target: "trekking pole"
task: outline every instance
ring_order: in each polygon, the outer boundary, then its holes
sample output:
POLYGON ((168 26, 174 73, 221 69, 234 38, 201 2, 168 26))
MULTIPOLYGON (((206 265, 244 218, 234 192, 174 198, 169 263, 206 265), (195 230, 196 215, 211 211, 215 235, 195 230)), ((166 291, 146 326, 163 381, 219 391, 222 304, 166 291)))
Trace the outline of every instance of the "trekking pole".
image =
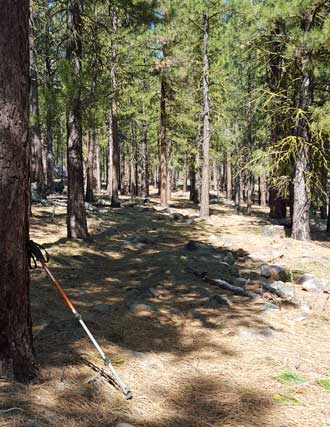
POLYGON ((127 400, 132 399, 132 394, 129 388, 120 378, 111 363, 108 356, 104 352, 90 331, 79 313, 73 304, 51 272, 46 265, 49 260, 49 256, 46 250, 40 245, 31 240, 30 239, 29 244, 30 268, 36 268, 37 264, 37 261, 39 261, 41 265, 46 272, 49 277, 64 300, 70 310, 75 317, 77 319, 103 360, 104 364, 111 372, 117 384, 127 400), (45 257, 42 252, 43 251, 45 252, 45 257))

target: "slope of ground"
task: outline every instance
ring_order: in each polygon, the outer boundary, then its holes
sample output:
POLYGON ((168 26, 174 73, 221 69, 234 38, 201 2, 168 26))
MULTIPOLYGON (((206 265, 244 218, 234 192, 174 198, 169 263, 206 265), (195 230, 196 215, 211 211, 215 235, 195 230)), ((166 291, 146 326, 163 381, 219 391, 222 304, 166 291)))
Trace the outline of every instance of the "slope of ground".
POLYGON ((120 209, 111 209, 104 203, 90 209, 89 217, 91 240, 87 242, 70 242, 65 239, 65 207, 34 207, 31 235, 38 242, 44 244, 51 255, 49 266, 72 299, 122 377, 131 387, 134 397, 131 401, 125 401, 116 389, 101 379, 93 381, 93 372, 80 357, 102 366, 93 348, 42 271, 32 270, 32 303, 36 358, 40 368, 40 376, 34 384, 23 385, 7 382, 0 383, 1 411, 14 407, 19 409, 0 413, 0 426, 48 426, 87 427, 116 426, 124 422, 141 427, 262 427, 329 427, 330 394, 318 381, 330 378, 328 343, 330 339, 329 321, 330 315, 327 294, 306 293, 297 285, 292 285, 300 304, 298 308, 281 305, 277 308, 265 296, 252 299, 233 295, 202 281, 203 274, 211 277, 234 281, 240 278, 249 278, 252 289, 258 291, 259 267, 264 261, 284 264, 293 277, 306 270, 327 278, 330 250, 326 242, 294 242, 289 239, 269 236, 263 231, 268 219, 257 208, 252 216, 236 215, 231 206, 224 203, 213 204, 210 220, 199 221, 196 209, 185 200, 182 194, 177 194, 168 211, 160 212, 155 198, 147 205, 137 205, 129 201, 120 209), (234 257, 232 264, 222 261, 230 252, 234 257), (247 251, 245 257, 236 257, 241 250, 247 251), (197 270, 202 277, 192 274, 197 270))

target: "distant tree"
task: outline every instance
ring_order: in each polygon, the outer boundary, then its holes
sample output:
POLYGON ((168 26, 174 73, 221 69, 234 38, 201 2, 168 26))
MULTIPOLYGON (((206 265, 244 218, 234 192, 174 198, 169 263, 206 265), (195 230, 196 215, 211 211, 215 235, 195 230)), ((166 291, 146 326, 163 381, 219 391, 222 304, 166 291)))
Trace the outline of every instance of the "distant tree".
POLYGON ((83 169, 82 142, 82 128, 81 81, 81 71, 82 49, 81 33, 82 29, 81 12, 82 0, 70 0, 69 4, 67 20, 68 32, 69 38, 66 51, 69 69, 69 77, 70 85, 67 106, 67 155, 68 177, 68 194, 67 217, 67 234, 69 239, 86 238, 88 235, 84 196, 83 169))

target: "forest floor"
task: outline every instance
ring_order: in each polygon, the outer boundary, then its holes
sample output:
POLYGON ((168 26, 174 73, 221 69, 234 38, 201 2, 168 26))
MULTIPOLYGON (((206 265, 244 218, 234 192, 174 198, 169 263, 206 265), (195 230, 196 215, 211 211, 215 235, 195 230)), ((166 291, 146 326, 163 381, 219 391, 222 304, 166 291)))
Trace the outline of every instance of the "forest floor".
POLYGON ((330 427, 330 391, 326 390, 328 384, 319 380, 330 379, 330 302, 326 293, 304 292, 299 285, 292 284, 300 304, 296 307, 280 304, 278 308, 274 307, 277 301, 261 296, 254 299, 237 296, 212 286, 192 273, 196 271, 221 279, 250 278, 251 288, 257 290, 261 263, 268 262, 285 265, 293 279, 304 271, 327 279, 330 263, 330 243, 322 233, 315 234, 313 242, 297 242, 290 239, 266 235, 265 228, 269 221, 265 212, 256 206, 252 216, 239 215, 224 201, 211 205, 211 217, 207 220, 199 220, 197 211, 182 193, 175 193, 168 211, 161 212, 156 198, 151 197, 148 205, 132 203, 128 198, 119 209, 111 209, 104 203, 91 208, 88 217, 91 240, 87 242, 73 242, 66 240, 65 207, 43 207, 34 207, 31 222, 31 237, 46 246, 51 258, 48 266, 60 282, 105 350, 119 373, 132 390, 134 398, 129 401, 124 400, 120 392, 103 380, 90 381, 95 374, 80 357, 102 366, 94 349, 44 273, 39 269, 32 271, 31 295, 35 352, 40 375, 33 384, 25 385, 2 381, 0 385, 0 425, 8 427, 20 426, 35 427, 53 426, 74 427, 128 426, 155 427, 330 427), (222 260, 231 251, 235 258, 231 267, 222 260), (237 257, 237 253, 246 251, 246 257, 237 257), (19 408, 8 412, 2 410, 13 407, 19 408))

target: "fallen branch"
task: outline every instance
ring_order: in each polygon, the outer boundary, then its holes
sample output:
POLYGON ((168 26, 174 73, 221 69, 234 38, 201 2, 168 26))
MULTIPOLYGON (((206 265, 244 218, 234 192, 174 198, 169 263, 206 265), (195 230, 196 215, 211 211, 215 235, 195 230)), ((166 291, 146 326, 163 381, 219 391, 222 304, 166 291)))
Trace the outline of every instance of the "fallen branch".
POLYGON ((205 272, 201 273, 195 270, 191 269, 189 270, 196 276, 200 278, 206 282, 212 285, 227 291, 231 292, 236 295, 252 298, 256 298, 258 295, 256 293, 242 289, 243 288, 232 285, 224 280, 218 279, 213 279, 209 278, 205 272))
POLYGON ((11 407, 13 408, 9 408, 4 410, 0 410, 0 414, 5 414, 15 411, 25 412, 24 411, 22 408, 17 407, 11 407))

